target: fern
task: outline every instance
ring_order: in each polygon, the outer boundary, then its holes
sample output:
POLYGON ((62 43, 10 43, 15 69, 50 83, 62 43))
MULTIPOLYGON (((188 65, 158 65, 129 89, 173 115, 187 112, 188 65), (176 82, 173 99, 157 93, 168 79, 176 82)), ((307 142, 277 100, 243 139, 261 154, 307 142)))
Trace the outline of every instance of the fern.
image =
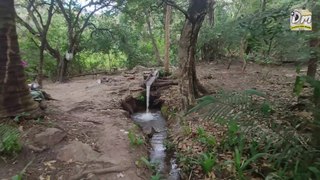
POLYGON ((0 153, 11 154, 12 154, 16 153, 21 150, 21 146, 19 142, 20 133, 19 132, 16 128, 6 125, 2 124, 0 124, 0 153))
POLYGON ((253 101, 251 97, 256 96, 265 98, 265 94, 255 90, 251 89, 250 90, 246 90, 242 92, 221 92, 213 96, 205 96, 199 99, 198 100, 198 104, 190 110, 187 114, 194 112, 200 112, 198 111, 204 112, 205 118, 209 119, 220 120, 224 121, 227 120, 233 120, 239 117, 243 112, 247 112, 253 110, 253 101))

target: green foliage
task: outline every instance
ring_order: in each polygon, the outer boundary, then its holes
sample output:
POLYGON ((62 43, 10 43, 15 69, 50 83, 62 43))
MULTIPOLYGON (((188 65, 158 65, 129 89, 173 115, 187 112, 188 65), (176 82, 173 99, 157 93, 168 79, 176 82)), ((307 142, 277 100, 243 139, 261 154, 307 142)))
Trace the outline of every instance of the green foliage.
POLYGON ((204 153, 202 154, 201 154, 197 161, 198 165, 199 163, 201 167, 205 174, 206 174, 210 173, 213 169, 216 163, 216 157, 211 153, 204 153))
POLYGON ((143 157, 141 157, 140 160, 141 163, 143 164, 150 170, 154 173, 156 173, 156 176, 158 174, 157 169, 157 164, 149 161, 147 158, 143 157))
POLYGON ((144 144, 145 143, 144 138, 141 137, 130 130, 128 134, 128 137, 131 145, 135 146, 139 146, 144 144))
POLYGON ((248 110, 253 110, 252 97, 255 96, 264 97, 264 94, 258 91, 252 89, 237 93, 221 92, 212 96, 205 96, 199 99, 197 105, 191 109, 190 109, 188 113, 196 112, 200 112, 200 110, 204 110, 205 118, 210 119, 226 122, 230 120, 233 120, 240 116, 243 112, 248 112, 248 110))
POLYGON ((216 143, 216 140, 214 136, 207 134, 207 132, 201 127, 200 126, 197 130, 197 133, 199 142, 200 142, 207 146, 212 148, 216 143))
POLYGON ((19 131, 15 128, 11 126, 3 124, 0 124, 0 153, 11 155, 17 153, 21 150, 22 147, 19 141, 20 135, 19 131))
POLYGON ((156 173, 156 175, 152 175, 151 178, 151 180, 161 180, 161 176, 160 173, 156 173))
POLYGON ((264 153, 258 153, 251 157, 245 160, 242 160, 242 154, 236 146, 235 150, 234 159, 234 163, 237 173, 239 177, 239 178, 243 179, 244 175, 243 176, 243 171, 247 168, 249 164, 266 155, 268 154, 264 153))

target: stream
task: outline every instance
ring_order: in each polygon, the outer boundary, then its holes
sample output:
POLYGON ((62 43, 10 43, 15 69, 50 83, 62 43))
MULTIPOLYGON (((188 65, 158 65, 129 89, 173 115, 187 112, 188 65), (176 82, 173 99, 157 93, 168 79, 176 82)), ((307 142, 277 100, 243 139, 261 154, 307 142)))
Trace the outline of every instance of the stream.
POLYGON ((179 180, 179 170, 175 158, 167 157, 167 154, 165 144, 164 144, 167 137, 166 123, 164 118, 162 116, 160 111, 154 111, 147 113, 136 113, 132 115, 132 119, 140 126, 143 128, 151 128, 152 134, 150 141, 151 146, 150 153, 150 162, 156 165, 157 171, 159 173, 167 179, 170 180, 179 180))
POLYGON ((146 131, 153 136, 150 139, 151 148, 150 151, 150 162, 156 165, 156 169, 157 173, 159 173, 165 178, 169 180, 180 180, 179 170, 174 157, 168 157, 166 150, 165 141, 167 138, 167 134, 166 121, 159 110, 149 110, 149 106, 150 88, 152 84, 157 78, 157 72, 155 72, 153 76, 146 81, 146 112, 133 113, 132 118, 145 132, 146 131))

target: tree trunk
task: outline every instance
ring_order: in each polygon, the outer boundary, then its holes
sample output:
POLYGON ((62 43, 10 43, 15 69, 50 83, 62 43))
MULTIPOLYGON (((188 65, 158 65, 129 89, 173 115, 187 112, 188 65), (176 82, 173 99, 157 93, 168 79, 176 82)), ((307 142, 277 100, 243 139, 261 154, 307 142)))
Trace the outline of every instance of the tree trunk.
POLYGON ((32 112, 38 110, 38 105, 32 98, 27 85, 26 80, 19 53, 19 47, 17 37, 15 22, 14 0, 7 0, 5 1, 0 1, 0 117, 14 116, 20 113, 25 112, 32 112))
MULTIPOLYGON (((311 54, 311 60, 310 58, 307 74, 309 76, 315 78, 315 77, 317 70, 317 63, 319 60, 320 54, 319 50, 320 46, 320 39, 318 33, 319 33, 320 23, 320 4, 317 0, 313 0, 312 11, 311 9, 312 15, 312 19, 313 23, 312 25, 313 33, 312 37, 310 41, 310 48, 314 53, 311 54)), ((314 93, 313 97, 315 106, 314 115, 314 126, 312 135, 312 139, 314 147, 318 150, 320 150, 320 87, 319 89, 320 84, 318 80, 318 86, 314 88, 314 93)))
POLYGON ((170 25, 172 10, 171 6, 168 6, 167 4, 166 8, 165 23, 165 53, 164 64, 164 68, 165 74, 169 74, 170 51, 170 25))
POLYGON ((145 12, 147 13, 145 13, 146 17, 146 21, 148 29, 150 39, 151 39, 154 51, 157 61, 157 62, 159 66, 162 65, 162 61, 161 58, 157 44, 157 43, 154 37, 151 25, 151 22, 150 17, 151 19, 150 13, 145 12))
POLYGON ((209 25, 213 27, 214 25, 214 10, 215 0, 209 0, 208 9, 208 17, 209 25))
POLYGON ((41 87, 43 87, 43 82, 42 84, 43 76, 43 70, 44 56, 44 52, 46 48, 47 42, 47 36, 49 28, 53 15, 54 4, 54 0, 51 0, 50 6, 48 11, 48 15, 47 19, 46 24, 43 24, 41 20, 41 23, 43 27, 43 32, 41 33, 41 37, 40 54, 39 66, 38 73, 38 82, 41 87))
POLYGON ((196 50, 196 46, 198 35, 204 19, 207 9, 207 0, 189 0, 189 7, 187 17, 184 24, 179 43, 178 55, 179 59, 180 76, 180 80, 179 84, 180 92, 182 96, 182 110, 186 111, 190 106, 195 104, 195 98, 200 95, 200 91, 204 90, 196 76, 195 58, 196 50))
POLYGON ((61 58, 60 59, 60 60, 58 72, 58 80, 60 83, 64 83, 66 80, 67 70, 68 66, 68 62, 65 58, 65 57, 61 58))
POLYGON ((44 53, 45 47, 43 43, 41 43, 39 60, 38 75, 38 82, 41 87, 43 87, 43 82, 42 84, 43 76, 43 69, 44 57, 44 53))

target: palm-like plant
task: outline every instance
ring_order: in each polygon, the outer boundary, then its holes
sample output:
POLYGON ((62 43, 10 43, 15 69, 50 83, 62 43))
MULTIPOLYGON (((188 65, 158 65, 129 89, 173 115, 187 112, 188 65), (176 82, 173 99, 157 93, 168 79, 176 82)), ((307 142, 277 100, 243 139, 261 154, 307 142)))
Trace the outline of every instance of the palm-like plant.
POLYGON ((38 104, 34 102, 26 84, 26 80, 21 60, 19 53, 19 48, 16 29, 15 18, 14 0, 1 0, 0 3, 0 117, 14 116, 20 113, 25 112, 29 112, 34 111, 38 109, 38 104))

